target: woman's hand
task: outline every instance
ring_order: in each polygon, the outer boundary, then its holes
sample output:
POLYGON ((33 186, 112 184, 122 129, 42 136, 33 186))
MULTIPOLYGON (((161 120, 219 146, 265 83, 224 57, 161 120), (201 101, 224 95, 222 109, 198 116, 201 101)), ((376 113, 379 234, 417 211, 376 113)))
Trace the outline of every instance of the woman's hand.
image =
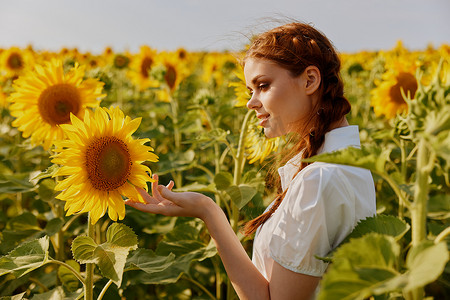
POLYGON ((132 200, 126 200, 125 204, 133 207, 141 211, 169 216, 180 216, 195 217, 203 220, 207 217, 208 210, 211 205, 215 205, 214 201, 210 198, 202 194, 194 192, 182 192, 178 193, 170 191, 175 184, 171 180, 167 186, 158 185, 158 177, 155 173, 153 176, 154 181, 151 186, 153 197, 143 189, 139 188, 136 188, 143 198, 146 203, 136 202, 132 200))

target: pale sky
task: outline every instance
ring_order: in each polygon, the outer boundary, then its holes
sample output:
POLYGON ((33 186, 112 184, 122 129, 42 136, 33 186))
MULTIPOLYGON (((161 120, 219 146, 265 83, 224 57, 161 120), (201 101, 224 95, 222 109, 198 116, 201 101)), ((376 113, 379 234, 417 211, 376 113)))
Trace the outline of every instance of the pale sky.
POLYGON ((291 18, 312 24, 326 34, 340 52, 356 52, 362 50, 392 49, 398 40, 402 40, 406 47, 412 49, 423 49, 430 43, 436 47, 444 43, 450 44, 450 0, 444 0, 216 0, 0 0, 0 49, 15 46, 24 47, 30 44, 37 50, 50 50, 57 51, 64 47, 76 47, 81 51, 90 51, 94 53, 101 53, 105 47, 110 46, 117 52, 128 50, 136 53, 141 45, 148 45, 159 50, 176 50, 179 46, 191 51, 204 50, 239 50, 249 40, 245 37, 280 24, 275 23, 267 24, 270 18, 291 18))

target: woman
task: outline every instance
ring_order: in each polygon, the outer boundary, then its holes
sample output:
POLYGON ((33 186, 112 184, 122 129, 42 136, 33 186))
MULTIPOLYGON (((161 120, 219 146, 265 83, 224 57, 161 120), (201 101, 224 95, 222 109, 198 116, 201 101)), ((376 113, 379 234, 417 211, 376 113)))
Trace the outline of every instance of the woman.
POLYGON ((314 256, 324 256, 341 242, 348 235, 359 220, 375 214, 375 193, 373 179, 368 170, 347 166, 317 162, 310 164, 304 163, 301 159, 351 146, 359 147, 359 135, 357 126, 349 126, 345 116, 350 110, 350 105, 343 94, 343 84, 340 78, 340 61, 332 45, 324 35, 309 25, 300 23, 294 23, 281 26, 262 34, 253 41, 243 61, 246 82, 252 96, 246 107, 255 111, 266 136, 270 138, 289 134, 293 137, 297 137, 286 164, 279 169, 279 195, 262 215, 246 224, 245 229, 247 235, 256 231, 251 261, 228 222, 222 210, 212 199, 197 192, 172 193, 173 181, 166 187, 158 185, 158 176, 152 186, 153 197, 143 190, 139 191, 147 203, 139 203, 128 200, 127 204, 143 211, 171 216, 187 216, 199 218, 204 221, 215 244, 230 279, 240 299, 310 299, 314 297, 321 277, 328 265, 314 256))

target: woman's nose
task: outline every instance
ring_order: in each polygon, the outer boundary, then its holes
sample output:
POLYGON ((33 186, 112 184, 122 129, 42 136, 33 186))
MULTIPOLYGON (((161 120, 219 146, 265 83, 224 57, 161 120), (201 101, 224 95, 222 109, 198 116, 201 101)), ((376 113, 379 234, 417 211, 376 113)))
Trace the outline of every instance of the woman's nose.
POLYGON ((261 102, 256 98, 258 97, 255 97, 255 93, 254 95, 253 93, 251 98, 247 103, 247 108, 250 109, 256 109, 260 107, 261 106, 261 102))

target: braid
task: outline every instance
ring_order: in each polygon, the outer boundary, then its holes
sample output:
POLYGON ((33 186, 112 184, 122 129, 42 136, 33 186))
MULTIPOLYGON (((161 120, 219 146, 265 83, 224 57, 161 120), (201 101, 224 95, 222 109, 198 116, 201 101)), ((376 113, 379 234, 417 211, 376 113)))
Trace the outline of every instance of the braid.
MULTIPOLYGON (((306 24, 300 23, 291 23, 273 29, 257 37, 248 50, 244 59, 251 58, 260 58, 273 61, 285 69, 290 71, 293 77, 301 75, 308 66, 314 65, 320 70, 321 81, 318 91, 318 101, 311 114, 304 128, 297 128, 296 130, 300 139, 294 143, 294 147, 289 151, 291 155, 283 155, 285 163, 289 158, 298 153, 302 153, 303 159, 316 155, 323 144, 327 132, 351 110, 350 102, 344 96, 344 86, 340 74, 340 60, 332 44, 321 32, 306 24)), ((250 235, 274 213, 286 195, 288 188, 283 191, 279 192, 269 210, 258 217, 244 224, 244 235, 250 235)), ((302 161, 296 175, 309 164, 302 161)), ((282 189, 278 179, 278 190, 282 189)))

